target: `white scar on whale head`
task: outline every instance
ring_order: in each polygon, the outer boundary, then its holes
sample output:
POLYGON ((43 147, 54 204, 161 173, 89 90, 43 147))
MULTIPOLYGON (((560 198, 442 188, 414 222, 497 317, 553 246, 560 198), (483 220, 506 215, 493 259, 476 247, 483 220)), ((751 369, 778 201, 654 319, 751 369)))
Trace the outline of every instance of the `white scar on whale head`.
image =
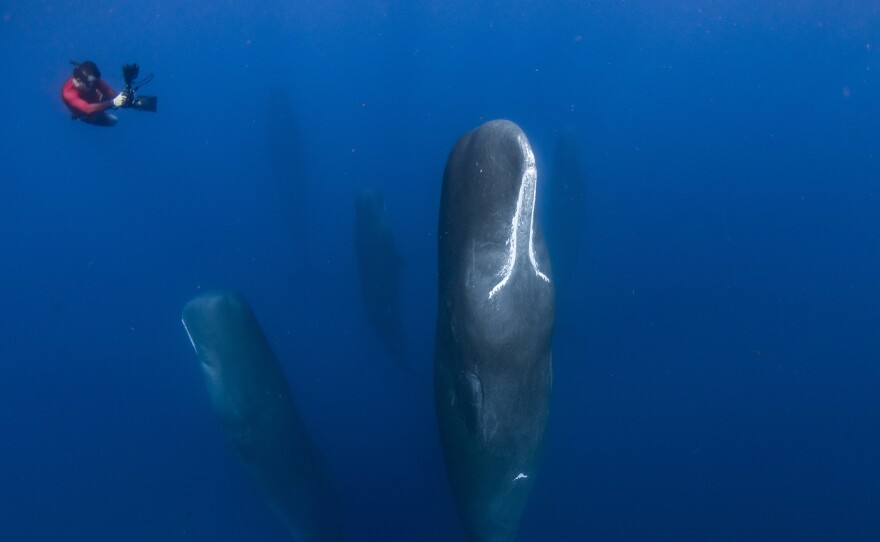
POLYGON ((533 152, 524 134, 519 134, 517 139, 524 157, 524 164, 515 213, 512 219, 511 232, 506 244, 508 248, 508 257, 498 274, 502 276, 501 280, 490 290, 488 297, 490 299, 506 285, 513 271, 516 261, 519 230, 528 221, 528 250, 530 262, 535 274, 546 282, 550 282, 549 278, 541 271, 538 265, 533 245, 535 204, 537 177, 536 163, 533 152), (528 216, 523 216, 524 205, 528 210, 528 216))
POLYGON ((184 319, 182 317, 181 322, 185 329, 192 346, 194 349, 197 355, 198 355, 198 350, 191 335, 184 319))

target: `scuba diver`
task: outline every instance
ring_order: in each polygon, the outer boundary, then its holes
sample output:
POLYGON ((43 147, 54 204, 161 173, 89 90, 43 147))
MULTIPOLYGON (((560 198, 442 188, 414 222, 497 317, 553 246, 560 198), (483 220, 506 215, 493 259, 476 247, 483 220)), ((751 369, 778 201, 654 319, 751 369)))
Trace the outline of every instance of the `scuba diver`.
POLYGON ((138 77, 139 69, 137 64, 128 64, 123 67, 123 74, 126 85, 125 89, 117 94, 101 77, 100 71, 93 61, 79 62, 70 62, 75 65, 72 77, 66 81, 62 89, 62 100, 71 112, 72 119, 99 126, 112 127, 117 123, 117 117, 106 110, 130 107, 139 110, 156 112, 157 97, 135 96, 136 91, 152 79, 152 74, 138 82, 133 81, 138 77))
POLYGON ((94 62, 88 61, 80 63, 76 63, 72 77, 66 81, 62 89, 62 99, 66 106, 71 110, 71 118, 95 125, 108 127, 116 125, 117 117, 107 112, 107 109, 124 107, 130 97, 124 92, 117 94, 101 77, 100 71, 94 62))

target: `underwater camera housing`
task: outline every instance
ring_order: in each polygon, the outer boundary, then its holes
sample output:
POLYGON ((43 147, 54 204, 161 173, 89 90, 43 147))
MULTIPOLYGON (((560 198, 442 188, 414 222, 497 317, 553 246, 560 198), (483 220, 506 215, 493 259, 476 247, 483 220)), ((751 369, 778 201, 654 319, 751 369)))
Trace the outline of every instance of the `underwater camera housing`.
POLYGON ((157 96, 145 96, 137 95, 137 91, 152 80, 153 76, 152 73, 140 81, 136 81, 139 74, 139 66, 136 64, 125 64, 122 69, 126 86, 122 93, 128 98, 124 108, 131 108, 142 111, 157 112, 157 96))

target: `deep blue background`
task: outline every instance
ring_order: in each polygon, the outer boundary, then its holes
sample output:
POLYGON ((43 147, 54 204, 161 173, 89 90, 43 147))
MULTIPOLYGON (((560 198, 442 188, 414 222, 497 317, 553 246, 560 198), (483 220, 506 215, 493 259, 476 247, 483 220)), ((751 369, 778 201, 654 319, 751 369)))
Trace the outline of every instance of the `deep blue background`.
POLYGON ((92 2, 0 2, 0 270, 0 540, 285 540, 287 536, 240 466, 210 407, 195 357, 178 318, 183 303, 204 289, 237 289, 250 300, 281 360, 300 408, 343 493, 342 523, 353 541, 462 540, 439 454, 430 387, 436 295, 436 225, 441 177, 447 153, 460 134, 491 118, 510 118, 526 129, 538 157, 541 216, 559 266, 553 408, 539 477, 522 525, 520 540, 680 541, 685 540, 880 540, 880 293, 876 281, 880 267, 880 3, 793 1, 775 8, 755 2, 381 2, 100 1, 92 2), (414 380, 390 362, 363 317, 354 262, 354 192, 370 184, 384 190, 399 249, 407 260, 402 287, 410 356, 423 381, 414 380), (103 130, 71 121, 58 96, 74 60, 94 59, 112 86, 121 86, 118 66, 134 60, 157 77, 143 92, 160 96, 158 115, 121 110, 119 126, 103 130), (310 215, 308 252, 290 230, 268 180, 267 104, 271 89, 281 87, 294 99, 310 215), (575 134, 583 173, 579 190, 555 208, 553 159, 559 131, 575 134))

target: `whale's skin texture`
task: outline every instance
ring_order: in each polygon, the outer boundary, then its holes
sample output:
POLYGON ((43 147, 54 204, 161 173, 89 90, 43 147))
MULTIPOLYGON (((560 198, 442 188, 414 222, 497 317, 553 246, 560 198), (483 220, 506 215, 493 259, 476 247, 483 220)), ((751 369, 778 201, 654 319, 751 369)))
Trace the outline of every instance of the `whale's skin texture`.
POLYGON ((532 484, 547 421, 552 379, 551 345, 555 302, 548 252, 534 217, 537 176, 534 155, 523 131, 511 121, 491 121, 463 135, 450 154, 444 175, 439 218, 438 261, 438 311, 435 352, 435 404, 447 475, 468 539, 475 542, 513 542, 532 484))
POLYGON ((284 522, 294 540, 308 542, 336 540, 336 533, 332 518, 335 507, 335 496, 325 468, 297 412, 284 374, 253 312, 243 297, 233 292, 207 292, 189 300, 182 312, 182 321, 198 357, 213 407, 241 461, 260 486, 273 509, 284 522))

